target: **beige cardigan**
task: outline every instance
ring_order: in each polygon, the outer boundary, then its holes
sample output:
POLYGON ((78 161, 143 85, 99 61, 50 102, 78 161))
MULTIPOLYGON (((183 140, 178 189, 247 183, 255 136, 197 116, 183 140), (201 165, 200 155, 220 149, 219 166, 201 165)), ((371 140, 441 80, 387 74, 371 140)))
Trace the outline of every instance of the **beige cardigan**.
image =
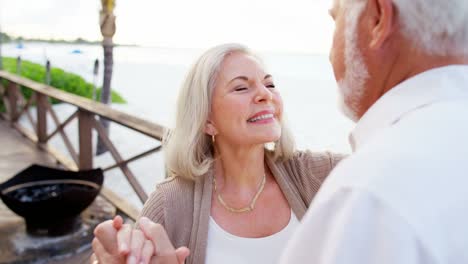
MULTIPOLYGON (((156 190, 151 195, 145 204, 141 214, 164 226, 172 242, 175 247, 187 246, 191 253, 185 264, 203 264, 205 260, 209 220, 211 205, 213 170, 193 181, 177 177, 171 177, 156 186, 156 190)), ((293 211, 299 220, 303 217, 312 199, 318 190, 321 184, 332 169, 343 156, 326 152, 320 153, 307 151, 295 153, 294 157, 284 162, 275 162, 267 154, 265 160, 279 186, 293 211)))

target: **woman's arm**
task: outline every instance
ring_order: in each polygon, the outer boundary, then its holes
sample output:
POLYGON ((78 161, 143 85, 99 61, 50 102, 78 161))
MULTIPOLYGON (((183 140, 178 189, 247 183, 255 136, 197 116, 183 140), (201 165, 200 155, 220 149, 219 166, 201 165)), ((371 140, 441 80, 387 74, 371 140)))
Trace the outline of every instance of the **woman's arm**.
POLYGON ((295 153, 293 158, 285 163, 286 170, 289 176, 294 182, 304 202, 308 205, 310 203, 322 184, 336 165, 348 155, 329 152, 315 152, 308 150, 306 151, 298 151, 295 153))

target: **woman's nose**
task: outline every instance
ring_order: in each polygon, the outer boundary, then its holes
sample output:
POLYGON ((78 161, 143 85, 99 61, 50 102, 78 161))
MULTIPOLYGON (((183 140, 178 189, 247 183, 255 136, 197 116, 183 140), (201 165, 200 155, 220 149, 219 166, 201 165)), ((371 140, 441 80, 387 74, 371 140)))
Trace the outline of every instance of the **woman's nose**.
POLYGON ((264 85, 263 84, 259 84, 258 86, 257 84, 257 91, 255 97, 255 101, 257 102, 261 102, 265 101, 268 102, 273 100, 273 95, 271 91, 264 85))

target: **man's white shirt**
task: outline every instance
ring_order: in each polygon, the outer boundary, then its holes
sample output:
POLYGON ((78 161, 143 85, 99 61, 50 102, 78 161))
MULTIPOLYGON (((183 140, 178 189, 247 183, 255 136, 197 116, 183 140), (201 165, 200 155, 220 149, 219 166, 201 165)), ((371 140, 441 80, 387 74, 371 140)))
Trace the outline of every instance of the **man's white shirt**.
POLYGON ((353 154, 337 166, 324 183, 303 220, 303 224, 297 229, 281 258, 281 263, 346 264, 388 263, 411 264, 453 263, 457 264, 468 263, 468 66, 454 65, 430 70, 413 77, 396 86, 379 99, 360 120, 350 137, 353 148, 353 154))

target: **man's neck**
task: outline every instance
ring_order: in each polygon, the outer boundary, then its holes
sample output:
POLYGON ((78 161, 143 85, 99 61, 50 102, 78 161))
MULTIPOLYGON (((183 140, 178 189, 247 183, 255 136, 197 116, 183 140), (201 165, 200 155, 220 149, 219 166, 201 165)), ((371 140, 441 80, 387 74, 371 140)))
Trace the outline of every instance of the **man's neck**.
POLYGON ((382 95, 389 91, 402 82, 415 76, 426 71, 436 68, 452 65, 468 65, 468 56, 439 56, 423 54, 413 53, 411 56, 409 53, 405 59, 402 55, 400 61, 396 63, 389 75, 388 81, 383 85, 382 95))
POLYGON ((386 93, 401 83, 419 74, 432 69, 452 65, 468 65, 468 56, 440 56, 430 55, 423 53, 419 53, 413 50, 404 50, 393 56, 393 60, 387 61, 390 65, 388 68, 387 73, 380 77, 382 83, 373 83, 374 87, 380 87, 380 89, 372 91, 375 92, 369 96, 367 102, 360 111, 359 115, 361 118, 375 102, 386 93))

